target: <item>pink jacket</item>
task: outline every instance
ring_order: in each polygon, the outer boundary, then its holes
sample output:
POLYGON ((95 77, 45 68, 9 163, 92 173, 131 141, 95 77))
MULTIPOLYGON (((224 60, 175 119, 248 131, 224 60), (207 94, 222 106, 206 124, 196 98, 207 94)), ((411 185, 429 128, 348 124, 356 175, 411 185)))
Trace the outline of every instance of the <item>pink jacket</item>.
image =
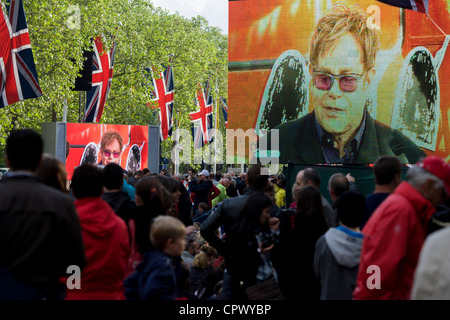
POLYGON ((362 231, 364 238, 356 287, 353 294, 353 299, 389 299, 408 300, 410 297, 413 278, 421 249, 426 237, 426 230, 427 224, 435 209, 430 202, 426 199, 407 182, 402 182, 390 196, 383 201, 373 214, 362 231), (368 284, 376 284, 377 273, 371 266, 379 267, 380 288, 369 289, 368 284))

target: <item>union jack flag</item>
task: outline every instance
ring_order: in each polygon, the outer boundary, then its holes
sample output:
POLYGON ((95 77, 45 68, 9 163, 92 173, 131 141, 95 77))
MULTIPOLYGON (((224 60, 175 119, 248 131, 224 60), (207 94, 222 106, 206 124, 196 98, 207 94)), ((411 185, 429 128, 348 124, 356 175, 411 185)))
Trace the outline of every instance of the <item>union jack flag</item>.
POLYGON ((210 86, 208 81, 204 90, 199 83, 199 88, 196 93, 196 103, 199 109, 199 110, 190 114, 190 119, 192 123, 192 131, 194 143, 194 149, 201 148, 209 142, 211 142, 213 137, 212 133, 213 127, 213 100, 211 94, 210 86))
POLYGON ((386 4, 407 9, 413 10, 419 12, 428 14, 429 0, 378 0, 379 2, 386 3, 386 4))
POLYGON ((228 128, 227 116, 228 112, 227 100, 223 98, 220 98, 219 100, 222 107, 222 110, 225 122, 226 128, 228 128))
POLYGON ((172 135, 173 125, 173 116, 174 94, 174 86, 172 64, 172 58, 170 58, 168 67, 167 67, 164 72, 161 72, 158 78, 153 77, 153 95, 154 99, 152 100, 158 102, 159 114, 160 132, 161 140, 165 140, 172 135))
POLYGON ((38 82, 31 46, 23 5, 21 0, 11 0, 10 5, 6 7, 8 14, 7 18, 2 4, 0 19, 0 84, 1 88, 0 109, 16 102, 37 97, 42 96, 42 92, 38 82))
POLYGON ((85 114, 82 122, 99 122, 101 118, 107 97, 112 83, 114 59, 116 47, 116 43, 115 40, 109 53, 104 51, 101 37, 95 37, 94 42, 93 67, 92 78, 92 89, 87 92, 85 110, 85 114))

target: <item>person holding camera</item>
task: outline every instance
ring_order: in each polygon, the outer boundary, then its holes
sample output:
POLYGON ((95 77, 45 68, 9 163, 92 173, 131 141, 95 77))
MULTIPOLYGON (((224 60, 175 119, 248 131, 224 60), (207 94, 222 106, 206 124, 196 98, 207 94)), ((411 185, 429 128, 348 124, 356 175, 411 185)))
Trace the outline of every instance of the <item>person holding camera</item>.
POLYGON ((266 281, 273 281, 277 283, 277 274, 272 265, 270 257, 270 252, 277 243, 277 239, 279 223, 279 219, 275 217, 270 217, 270 212, 272 205, 271 199, 261 191, 256 191, 248 197, 236 223, 231 228, 227 234, 227 240, 225 244, 225 264, 227 269, 231 276, 231 300, 245 300, 250 299, 246 292, 248 288, 266 281))

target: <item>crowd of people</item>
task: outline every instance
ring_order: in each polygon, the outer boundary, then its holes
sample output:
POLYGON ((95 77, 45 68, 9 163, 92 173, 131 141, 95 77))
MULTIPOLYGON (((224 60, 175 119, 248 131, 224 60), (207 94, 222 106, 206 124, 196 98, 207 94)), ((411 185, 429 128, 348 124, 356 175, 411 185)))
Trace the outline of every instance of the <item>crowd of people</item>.
POLYGON ((165 170, 153 174, 147 169, 128 174, 116 163, 101 165, 83 164, 75 168, 72 179, 68 181, 64 165, 56 158, 43 154, 43 140, 34 130, 20 129, 11 132, 6 144, 6 162, 9 169, 0 181, 0 299, 39 300, 235 300, 271 299, 284 300, 420 299, 449 298, 450 282, 445 272, 449 253, 444 241, 450 234, 448 209, 450 189, 450 166, 442 159, 432 156, 425 157, 408 169, 405 182, 401 179, 402 164, 396 156, 381 156, 373 165, 375 188, 373 194, 363 195, 358 190, 358 183, 350 174, 336 173, 329 178, 328 188, 331 204, 320 191, 321 177, 319 171, 311 167, 298 171, 292 189, 292 203, 286 203, 287 178, 283 175, 263 175, 260 164, 251 165, 245 173, 211 173, 204 169, 199 172, 192 168, 187 173, 173 176, 165 170))

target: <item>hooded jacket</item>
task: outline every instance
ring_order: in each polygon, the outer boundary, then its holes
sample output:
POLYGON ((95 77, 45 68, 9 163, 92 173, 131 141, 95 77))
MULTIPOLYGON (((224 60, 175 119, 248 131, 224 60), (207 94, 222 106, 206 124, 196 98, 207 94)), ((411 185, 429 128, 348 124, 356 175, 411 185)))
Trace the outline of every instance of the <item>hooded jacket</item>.
POLYGON ((322 236, 317 240, 314 261, 314 270, 316 277, 321 281, 321 300, 351 300, 355 286, 363 240, 361 233, 354 232, 340 225, 338 228, 331 228, 322 236))
POLYGON ((176 272, 174 269, 174 259, 169 255, 160 251, 149 251, 144 254, 143 259, 136 269, 136 271, 125 280, 125 293, 127 300, 174 300, 177 296, 177 277, 176 272))
POLYGON ((353 295, 354 299, 389 299, 408 300, 410 296, 413 278, 422 246, 425 241, 428 221, 435 211, 433 205, 405 180, 396 189, 376 210, 363 229, 364 239, 356 287, 353 295))
POLYGON ((130 217, 130 211, 135 205, 134 201, 132 201, 127 193, 123 191, 119 191, 117 192, 106 192, 102 194, 102 199, 107 202, 119 217, 120 217, 127 223, 130 217))
POLYGON ((82 235, 87 263, 85 268, 81 274, 81 289, 77 289, 67 290, 66 300, 125 300, 123 283, 125 276, 130 248, 128 231, 125 222, 119 217, 115 213, 111 207, 105 201, 98 197, 89 197, 80 199, 75 201, 75 205, 79 218, 82 230, 82 235))

